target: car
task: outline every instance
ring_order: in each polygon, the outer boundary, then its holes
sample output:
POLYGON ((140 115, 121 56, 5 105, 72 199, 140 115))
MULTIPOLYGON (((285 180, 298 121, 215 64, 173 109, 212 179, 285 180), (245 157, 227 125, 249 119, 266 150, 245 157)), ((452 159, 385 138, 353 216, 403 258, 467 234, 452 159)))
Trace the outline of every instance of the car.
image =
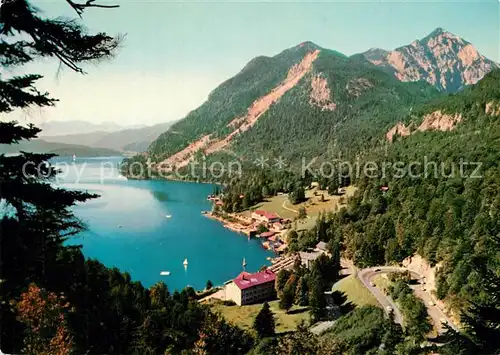
POLYGON ((444 318, 440 318, 440 322, 443 324, 447 324, 448 323, 446 319, 444 318))
POLYGON ((386 310, 389 312, 392 312, 393 310, 394 309, 390 306, 386 306, 386 310))
POLYGON ((435 306, 435 303, 432 301, 430 301, 428 302, 429 306, 435 306))
POLYGON ((373 271, 378 272, 382 270, 379 268, 377 268, 373 271))
POLYGON ((374 282, 371 282, 369 283, 371 287, 375 287, 375 286, 374 282))

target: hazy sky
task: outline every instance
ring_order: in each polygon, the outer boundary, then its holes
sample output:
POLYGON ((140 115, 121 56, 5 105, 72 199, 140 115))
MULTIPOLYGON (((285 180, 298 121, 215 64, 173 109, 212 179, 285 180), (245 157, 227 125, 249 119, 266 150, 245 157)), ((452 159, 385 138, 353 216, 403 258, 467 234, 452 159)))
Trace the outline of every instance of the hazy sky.
MULTIPOLYGON (((113 10, 89 9, 84 17, 84 23, 92 30, 106 31, 111 34, 127 34, 123 46, 114 60, 85 68, 89 75, 81 76, 66 69, 57 77, 58 64, 55 60, 31 65, 28 70, 46 75, 39 87, 61 100, 55 108, 24 112, 21 117, 37 123, 50 120, 86 120, 94 122, 113 121, 124 125, 135 124, 151 124, 180 118, 203 102, 210 91, 223 81, 234 75, 252 58, 259 55, 273 55, 308 39, 321 46, 337 50, 347 55, 364 51, 372 47, 392 49, 423 37, 437 27, 442 27, 473 43, 482 54, 496 61, 500 61, 499 36, 500 9, 498 0, 459 2, 396 2, 366 1, 362 2, 304 1, 241 2, 217 1, 117 1, 122 7, 113 10)), ((49 16, 76 16, 63 0, 33 2, 49 16)))

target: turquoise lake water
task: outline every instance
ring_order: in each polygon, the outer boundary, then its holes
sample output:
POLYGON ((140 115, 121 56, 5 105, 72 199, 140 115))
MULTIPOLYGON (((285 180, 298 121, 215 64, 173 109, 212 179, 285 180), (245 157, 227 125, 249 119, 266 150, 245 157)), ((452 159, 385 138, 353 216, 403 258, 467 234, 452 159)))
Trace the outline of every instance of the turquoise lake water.
POLYGON ((82 244, 84 255, 89 258, 96 258, 108 267, 117 266, 120 270, 129 272, 133 280, 141 281, 147 287, 158 281, 164 281, 171 290, 184 288, 187 284, 201 290, 204 286, 209 278, 214 284, 220 284, 236 276, 242 269, 242 259, 246 259, 248 271, 256 271, 263 265, 270 263, 265 259, 273 254, 262 248, 260 242, 224 228, 219 222, 204 217, 200 211, 211 209, 211 205, 205 197, 213 191, 213 185, 170 181, 146 181, 128 180, 119 175, 116 166, 122 158, 77 158, 75 163, 59 158, 55 163, 63 172, 59 184, 65 188, 83 190, 101 195, 98 199, 92 200, 75 207, 75 214, 86 223, 88 230, 77 237, 72 239, 71 243, 82 244), (161 276, 160 271, 171 271, 170 276, 161 276), (183 262, 187 257, 189 265, 184 269, 183 262))

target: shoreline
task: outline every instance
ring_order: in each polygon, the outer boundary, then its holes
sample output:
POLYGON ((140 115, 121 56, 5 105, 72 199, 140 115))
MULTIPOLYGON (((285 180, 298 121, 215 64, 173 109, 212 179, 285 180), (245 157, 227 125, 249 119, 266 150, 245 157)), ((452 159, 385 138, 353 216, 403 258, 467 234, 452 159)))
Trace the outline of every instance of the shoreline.
MULTIPOLYGON (((209 211, 205 211, 205 213, 202 212, 203 215, 208 218, 219 222, 226 228, 235 232, 246 235, 246 236, 250 237, 250 233, 252 229, 249 225, 245 225, 241 223, 229 221, 225 219, 222 217, 214 215, 213 213, 209 211)), ((237 217, 232 217, 235 218, 237 217)))
POLYGON ((255 238, 259 240, 263 249, 274 252, 274 256, 268 260, 271 261, 279 258, 282 251, 287 249, 288 245, 283 238, 284 230, 269 230, 275 234, 271 238, 257 236, 254 221, 245 217, 229 214, 227 215, 234 220, 228 220, 223 217, 215 215, 210 211, 202 211, 202 214, 208 218, 221 223, 223 227, 240 234, 247 236, 249 238, 255 238), (272 244, 279 238, 281 247, 277 249, 272 244), (283 246, 285 248, 280 250, 283 246))
POLYGON ((220 185, 222 184, 217 182, 203 181, 192 180, 186 179, 182 179, 167 177, 159 177, 155 176, 147 177, 133 177, 126 175, 125 175, 120 172, 120 174, 126 178, 127 180, 136 181, 166 181, 181 182, 197 184, 207 184, 216 185, 220 185))

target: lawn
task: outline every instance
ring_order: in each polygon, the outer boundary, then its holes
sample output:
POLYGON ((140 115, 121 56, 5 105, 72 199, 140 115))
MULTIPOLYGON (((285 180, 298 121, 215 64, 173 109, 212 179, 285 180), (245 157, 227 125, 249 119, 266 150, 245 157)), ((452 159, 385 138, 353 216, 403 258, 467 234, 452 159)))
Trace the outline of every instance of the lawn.
POLYGON ((353 274, 341 280, 334 285, 332 289, 334 291, 341 291, 345 293, 349 301, 359 306, 370 305, 380 306, 376 299, 372 294, 360 281, 355 274, 353 274))
MULTIPOLYGON (((221 313, 228 321, 245 329, 251 329, 254 319, 262 307, 262 304, 249 305, 245 306, 225 306, 222 304, 217 302, 212 304, 212 309, 221 313)), ((293 306, 288 315, 284 310, 279 309, 278 305, 279 301, 276 300, 269 303, 271 309, 274 314, 276 326, 276 332, 279 333, 295 330, 297 325, 303 320, 309 322, 310 317, 307 307, 303 307, 293 306)))
MULTIPOLYGON (((293 206, 288 199, 288 195, 282 195, 274 196, 252 207, 252 210, 261 209, 270 212, 274 212, 284 218, 288 218, 292 219, 296 217, 299 208, 304 207, 309 218, 299 222, 298 229, 309 229, 314 226, 317 216, 322 212, 338 211, 341 207, 345 206, 345 202, 347 198, 353 195, 356 189, 353 185, 346 188, 346 193, 342 196, 329 196, 327 191, 315 189, 306 190, 306 195, 307 201, 293 206), (321 195, 324 195, 324 201, 321 201, 321 195)), ((248 217, 251 212, 247 212, 248 217)))
POLYGON ((377 288, 381 289, 385 294, 388 294, 388 289, 391 284, 391 280, 390 282, 386 274, 381 274, 383 275, 376 275, 373 279, 373 281, 377 288))
POLYGON ((273 212, 277 213, 280 217, 293 219, 297 214, 294 212, 283 208, 283 203, 285 203, 285 207, 288 202, 288 195, 277 195, 279 196, 274 196, 270 198, 266 199, 266 201, 260 203, 252 207, 252 210, 261 209, 269 212, 273 212))

